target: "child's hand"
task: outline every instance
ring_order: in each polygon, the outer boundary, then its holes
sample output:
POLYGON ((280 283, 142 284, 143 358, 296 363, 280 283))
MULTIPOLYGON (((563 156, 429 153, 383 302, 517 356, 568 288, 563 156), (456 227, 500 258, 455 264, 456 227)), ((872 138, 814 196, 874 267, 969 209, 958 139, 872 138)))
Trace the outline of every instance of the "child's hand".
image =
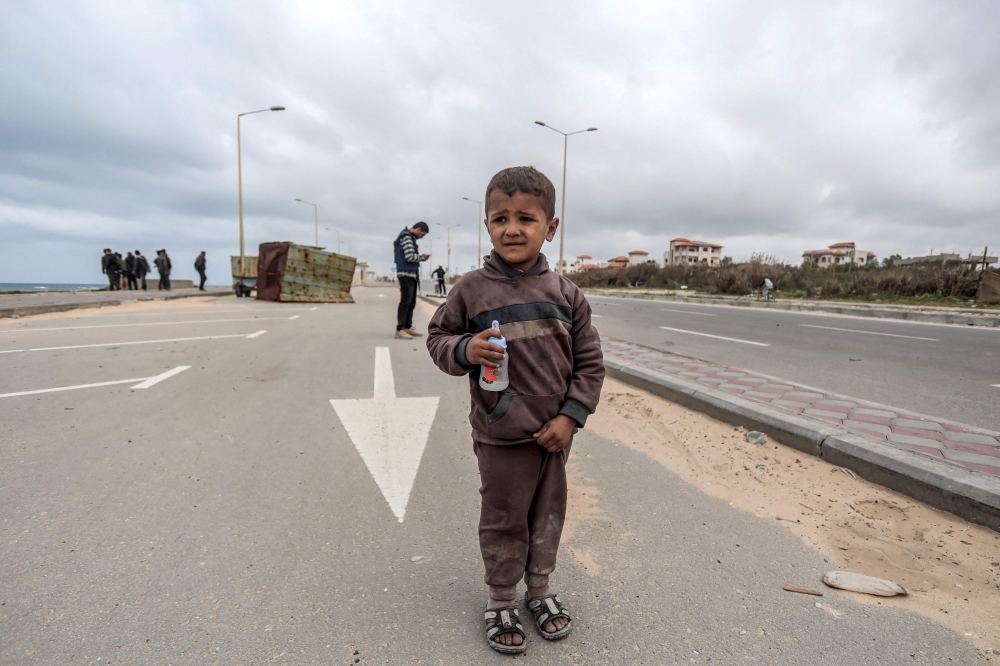
POLYGON ((505 350, 499 345, 488 342, 488 338, 493 337, 499 338, 503 335, 496 329, 488 329, 471 338, 466 347, 466 359, 470 364, 496 368, 504 357, 505 350))
POLYGON ((555 418, 544 424, 540 431, 532 435, 538 443, 551 453, 555 453, 564 449, 568 446, 574 430, 576 426, 576 421, 570 417, 563 414, 559 414, 555 418))

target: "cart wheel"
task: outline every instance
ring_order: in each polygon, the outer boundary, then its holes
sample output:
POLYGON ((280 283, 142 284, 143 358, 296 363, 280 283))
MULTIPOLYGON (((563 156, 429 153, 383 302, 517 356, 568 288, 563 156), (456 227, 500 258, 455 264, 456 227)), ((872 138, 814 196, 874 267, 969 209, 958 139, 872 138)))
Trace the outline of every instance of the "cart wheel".
POLYGON ((234 290, 236 297, 242 297, 243 295, 242 290, 238 285, 234 290))
POLYGON ((249 298, 251 296, 251 292, 252 290, 248 287, 244 286, 244 296, 249 298))

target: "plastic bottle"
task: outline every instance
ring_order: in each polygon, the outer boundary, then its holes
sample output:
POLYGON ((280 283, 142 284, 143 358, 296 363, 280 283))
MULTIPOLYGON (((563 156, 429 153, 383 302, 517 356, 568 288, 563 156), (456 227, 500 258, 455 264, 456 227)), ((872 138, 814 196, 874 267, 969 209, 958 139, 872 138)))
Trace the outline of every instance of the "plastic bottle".
MULTIPOLYGON (((498 392, 506 389, 509 385, 508 365, 509 355, 506 351, 507 347, 507 340, 503 337, 489 337, 488 342, 495 344, 504 348, 505 352, 504 357, 500 362, 498 368, 490 368, 485 366, 481 366, 479 382, 480 387, 485 390, 498 392)), ((498 321, 492 321, 492 329, 500 330, 498 321)))

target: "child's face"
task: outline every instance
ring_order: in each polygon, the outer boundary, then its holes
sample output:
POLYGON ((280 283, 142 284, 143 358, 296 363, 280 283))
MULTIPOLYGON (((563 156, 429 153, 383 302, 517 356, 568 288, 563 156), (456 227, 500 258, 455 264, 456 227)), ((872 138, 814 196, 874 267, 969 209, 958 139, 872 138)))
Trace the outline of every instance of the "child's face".
POLYGON ((542 201, 540 197, 517 191, 511 197, 499 190, 495 190, 489 194, 489 209, 487 213, 486 225, 493 247, 501 257, 514 268, 524 271, 533 267, 537 261, 543 242, 552 240, 559 223, 558 217, 548 220, 542 206, 542 201))

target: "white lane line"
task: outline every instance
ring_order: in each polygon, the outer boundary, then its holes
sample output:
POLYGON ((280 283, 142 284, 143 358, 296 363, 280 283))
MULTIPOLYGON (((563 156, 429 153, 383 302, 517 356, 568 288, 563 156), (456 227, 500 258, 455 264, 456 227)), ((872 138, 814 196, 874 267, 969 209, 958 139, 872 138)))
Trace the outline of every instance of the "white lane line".
POLYGON ((246 335, 247 339, 253 339, 262 335, 266 333, 268 331, 264 330, 260 330, 252 334, 246 335))
POLYGON ((178 366, 157 376, 150 378, 130 388, 133 390, 140 389, 147 389, 190 368, 192 366, 178 366))
POLYGON ((991 387, 995 387, 1000 388, 1000 384, 993 384, 995 385, 991 385, 991 387))
POLYGON ((310 311, 316 311, 318 308, 318 306, 316 307, 309 308, 310 311))
POLYGON ((594 314, 590 315, 595 318, 602 318, 602 315, 594 314))
POLYGON ((191 366, 181 366, 172 370, 152 378, 137 378, 71 386, 47 389, 32 390, 12 393, 0 394, 0 398, 4 398, 66 391, 80 389, 100 387, 138 382, 143 382, 131 388, 149 388, 143 385, 148 383, 150 386, 189 368, 191 366))
POLYGON ((697 315, 702 316, 717 316, 716 314, 706 313, 702 313, 691 311, 661 308, 661 311, 675 312, 680 313, 697 315))
POLYGON ((0 330, 0 333, 19 333, 43 331, 75 330, 120 327, 162 326, 169 325, 179 325, 213 323, 256 321, 281 320, 293 320, 299 318, 300 314, 292 317, 245 318, 241 319, 234 318, 230 319, 204 320, 197 320, 174 322, 152 322, 125 324, 113 324, 90 326, 81 326, 46 328, 24 328, 5 330, 0 330))
POLYGON ((38 348, 27 349, 28 352, 62 350, 88 348, 137 345, 142 344, 154 344, 176 342, 234 338, 239 338, 243 337, 247 338, 256 337, 260 332, 253 334, 238 334, 214 336, 189 337, 185 338, 167 339, 104 343, 38 348))
POLYGON ((294 320, 298 319, 301 315, 296 315, 289 318, 290 320, 294 320))
MULTIPOLYGON (((151 312, 117 313, 102 313, 91 315, 81 315, 62 317, 66 319, 81 319, 117 317, 163 316, 194 314, 207 314, 214 315, 228 313, 239 313, 244 314, 258 312, 266 312, 274 315, 275 309, 248 309, 214 310, 207 312, 203 309, 170 310, 151 312)), ((298 311, 304 310, 304 308, 282 308, 285 312, 298 311)))
POLYGON ((929 341, 939 341, 939 339, 886 333, 852 329, 803 324, 800 324, 801 327, 813 328, 857 333, 890 337, 929 341))
POLYGON ((15 350, 8 350, 0 351, 0 354, 11 353, 16 353, 25 352, 26 350, 21 349, 17 349, 15 350))
POLYGON ((661 326, 659 328, 666 330, 682 333, 728 341, 752 345, 766 347, 770 346, 769 344, 721 336, 714 335, 698 332, 661 326))

